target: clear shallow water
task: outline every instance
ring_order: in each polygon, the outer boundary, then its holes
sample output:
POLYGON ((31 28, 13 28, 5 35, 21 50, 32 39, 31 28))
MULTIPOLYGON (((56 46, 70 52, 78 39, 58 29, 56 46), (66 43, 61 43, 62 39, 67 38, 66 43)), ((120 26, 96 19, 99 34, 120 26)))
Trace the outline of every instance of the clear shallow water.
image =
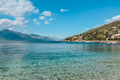
POLYGON ((65 42, 67 43, 61 42, 40 42, 34 43, 36 42, 31 43, 23 42, 15 43, 11 42, 13 43, 0 43, 0 80, 108 80, 116 80, 120 79, 120 45, 102 44, 87 43, 65 42))

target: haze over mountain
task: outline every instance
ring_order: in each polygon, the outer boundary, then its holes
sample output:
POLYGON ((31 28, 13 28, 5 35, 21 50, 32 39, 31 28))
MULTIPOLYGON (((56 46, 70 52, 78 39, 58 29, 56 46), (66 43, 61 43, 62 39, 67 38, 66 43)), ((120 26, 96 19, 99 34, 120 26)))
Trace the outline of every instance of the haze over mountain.
POLYGON ((3 29, 1 30, 0 31, 0 41, 59 41, 59 39, 54 37, 47 36, 43 36, 34 34, 25 34, 15 31, 14 31, 7 29, 3 29))

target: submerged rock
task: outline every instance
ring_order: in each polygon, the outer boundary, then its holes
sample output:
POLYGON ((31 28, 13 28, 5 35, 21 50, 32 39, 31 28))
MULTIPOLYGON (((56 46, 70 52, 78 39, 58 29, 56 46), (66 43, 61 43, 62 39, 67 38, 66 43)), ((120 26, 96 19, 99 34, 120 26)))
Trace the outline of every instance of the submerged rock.
POLYGON ((0 71, 5 72, 10 70, 3 67, 0 67, 0 71))
POLYGON ((58 80, 62 80, 59 76, 57 79, 58 80))

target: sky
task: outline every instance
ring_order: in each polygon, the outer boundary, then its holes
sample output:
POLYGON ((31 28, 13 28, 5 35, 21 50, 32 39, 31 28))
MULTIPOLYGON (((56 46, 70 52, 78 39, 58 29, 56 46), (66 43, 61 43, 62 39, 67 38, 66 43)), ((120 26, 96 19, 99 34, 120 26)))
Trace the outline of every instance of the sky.
POLYGON ((102 25, 107 24, 111 22, 120 20, 120 0, 0 0, 0 30, 3 29, 8 29, 21 32, 27 34, 37 34, 43 36, 49 36, 56 37, 60 39, 63 39, 70 36, 82 33, 94 28, 102 26, 102 25))

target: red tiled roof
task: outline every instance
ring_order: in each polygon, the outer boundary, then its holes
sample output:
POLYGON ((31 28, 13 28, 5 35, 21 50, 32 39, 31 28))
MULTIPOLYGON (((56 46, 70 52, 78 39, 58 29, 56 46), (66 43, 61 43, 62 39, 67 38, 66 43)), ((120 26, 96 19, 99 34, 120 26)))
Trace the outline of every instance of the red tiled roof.
POLYGON ((120 37, 120 35, 112 35, 115 37, 120 37))

